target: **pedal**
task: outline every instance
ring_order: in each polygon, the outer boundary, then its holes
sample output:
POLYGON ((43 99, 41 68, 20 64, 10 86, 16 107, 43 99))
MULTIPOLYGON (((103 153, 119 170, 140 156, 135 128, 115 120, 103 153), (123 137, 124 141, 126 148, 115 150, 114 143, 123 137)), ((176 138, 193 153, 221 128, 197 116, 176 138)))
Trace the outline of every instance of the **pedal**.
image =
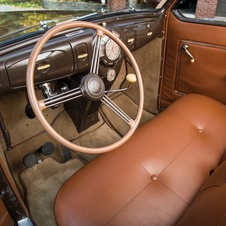
POLYGON ((38 149, 38 152, 42 152, 44 155, 48 156, 52 154, 53 154, 53 153, 55 149, 55 147, 53 143, 49 142, 46 143, 41 147, 38 149))
POLYGON ((28 168, 30 168, 37 164, 38 160, 36 155, 34 153, 30 153, 26 155, 25 155, 23 159, 23 164, 28 168))
POLYGON ((70 149, 69 149, 66 147, 62 145, 61 145, 65 160, 65 162, 66 162, 72 158, 71 154, 70 149))

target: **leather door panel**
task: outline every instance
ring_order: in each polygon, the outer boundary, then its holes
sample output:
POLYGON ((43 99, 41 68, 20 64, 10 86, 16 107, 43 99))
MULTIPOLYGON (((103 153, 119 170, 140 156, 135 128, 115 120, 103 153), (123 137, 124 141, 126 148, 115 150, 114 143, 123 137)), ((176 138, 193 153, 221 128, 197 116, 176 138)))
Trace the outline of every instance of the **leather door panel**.
POLYGON ((179 46, 180 53, 178 59, 177 74, 176 76, 175 91, 182 94, 195 93, 200 93, 218 100, 224 102, 226 95, 226 86, 225 82, 226 78, 226 71, 224 71, 226 60, 226 48, 221 48, 217 46, 209 45, 202 43, 196 43, 184 42, 182 41, 179 46), (191 57, 188 56, 183 49, 183 45, 188 45, 188 49, 195 59, 195 63, 191 63, 191 57))
POLYGON ((159 107, 160 112, 170 104, 181 96, 190 93, 196 93, 206 95, 223 103, 226 104, 226 43, 225 39, 226 35, 226 28, 221 26, 217 26, 195 23, 191 23, 180 20, 170 11, 168 20, 166 49, 165 64, 163 71, 160 90, 159 107), (184 43, 188 45, 188 51, 195 57, 195 62, 191 64, 191 58, 185 52, 183 48, 184 43))

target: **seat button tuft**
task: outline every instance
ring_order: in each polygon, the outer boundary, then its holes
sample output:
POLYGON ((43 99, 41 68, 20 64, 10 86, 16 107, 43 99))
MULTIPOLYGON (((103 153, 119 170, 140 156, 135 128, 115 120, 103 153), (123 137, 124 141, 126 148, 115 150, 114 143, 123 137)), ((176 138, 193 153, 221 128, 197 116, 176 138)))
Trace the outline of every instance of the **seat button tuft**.
POLYGON ((152 175, 151 178, 153 181, 157 181, 158 179, 159 178, 155 175, 152 175))
POLYGON ((200 129, 196 130, 200 133, 204 132, 200 129))

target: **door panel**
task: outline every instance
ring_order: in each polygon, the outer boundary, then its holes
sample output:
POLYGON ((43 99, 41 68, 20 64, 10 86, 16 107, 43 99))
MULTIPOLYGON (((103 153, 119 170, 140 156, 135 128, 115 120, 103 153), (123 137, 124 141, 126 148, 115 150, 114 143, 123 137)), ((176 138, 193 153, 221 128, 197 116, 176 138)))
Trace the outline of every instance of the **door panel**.
POLYGON ((166 46, 165 65, 164 67, 160 90, 160 101, 159 105, 160 111, 167 107, 170 104, 181 96, 190 93, 196 93, 206 95, 226 104, 226 38, 226 28, 221 26, 216 26, 212 25, 186 22, 178 19, 172 11, 169 14, 166 38, 166 46), (191 59, 185 52, 183 48, 184 43, 188 45, 188 51, 195 57, 195 62, 191 64, 191 59))
POLYGON ((200 93, 205 95, 210 96, 222 102, 225 100, 226 92, 225 80, 226 78, 226 71, 220 69, 225 69, 226 55, 226 49, 218 46, 208 45, 204 43, 198 43, 186 42, 182 41, 179 46, 180 54, 179 52, 177 73, 175 87, 175 91, 182 94, 195 93, 200 93), (191 62, 191 57, 186 54, 183 48, 184 44, 188 46, 188 51, 192 54, 195 59, 194 63, 191 62))

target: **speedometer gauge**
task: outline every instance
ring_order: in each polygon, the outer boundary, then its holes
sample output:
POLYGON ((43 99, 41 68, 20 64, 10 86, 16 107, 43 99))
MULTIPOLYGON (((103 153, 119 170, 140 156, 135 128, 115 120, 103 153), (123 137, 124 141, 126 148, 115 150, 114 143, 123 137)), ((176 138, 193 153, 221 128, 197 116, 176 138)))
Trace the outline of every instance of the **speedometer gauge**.
MULTIPOLYGON (((107 35, 103 35, 102 40, 101 38, 100 53, 101 62, 105 64, 106 65, 111 65, 111 66, 118 62, 121 58, 121 49, 118 44, 114 41, 108 36, 107 35)), ((119 38, 120 38, 120 34, 113 30, 112 33, 119 38)))
POLYGON ((109 39, 106 44, 106 48, 105 46, 106 50, 105 48, 107 58, 112 61, 117 60, 118 56, 119 57, 121 49, 120 48, 116 42, 111 39, 109 39))

